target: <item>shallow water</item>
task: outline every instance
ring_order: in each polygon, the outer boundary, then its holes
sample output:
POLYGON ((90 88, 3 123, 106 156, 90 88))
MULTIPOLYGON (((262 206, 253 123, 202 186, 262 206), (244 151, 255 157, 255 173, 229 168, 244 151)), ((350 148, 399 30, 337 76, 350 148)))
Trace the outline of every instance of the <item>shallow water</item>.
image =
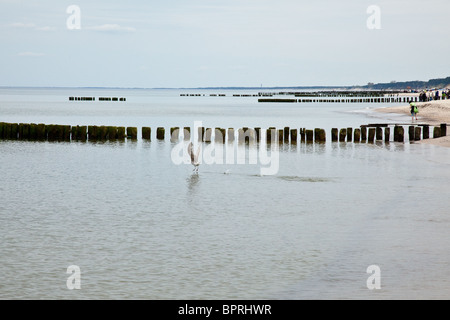
MULTIPOLYGON (((0 299, 328 299, 404 299, 447 298, 450 293, 450 250, 447 183, 450 177, 450 149, 420 144, 379 143, 375 144, 331 143, 310 145, 282 146, 279 153, 279 172, 272 176, 260 176, 260 165, 202 165, 198 175, 193 173, 191 165, 175 165, 170 158, 174 143, 153 140, 149 142, 62 143, 10 141, 0 141, 0 203, 1 265, 0 299), (73 264, 81 268, 81 290, 68 290, 66 269, 73 264), (378 265, 381 270, 381 290, 369 290, 366 285, 369 265, 378 265)), ((261 126, 323 128, 355 126, 381 120, 384 114, 370 112, 374 105, 267 105, 255 103, 253 98, 213 97, 179 97, 179 91, 94 91, 91 95, 80 89, 28 90, 2 89, 0 97, 0 121, 19 122, 167 127, 193 125, 193 121, 203 121, 205 125, 228 127, 261 126), (68 103, 67 96, 127 96, 127 103, 68 103)))

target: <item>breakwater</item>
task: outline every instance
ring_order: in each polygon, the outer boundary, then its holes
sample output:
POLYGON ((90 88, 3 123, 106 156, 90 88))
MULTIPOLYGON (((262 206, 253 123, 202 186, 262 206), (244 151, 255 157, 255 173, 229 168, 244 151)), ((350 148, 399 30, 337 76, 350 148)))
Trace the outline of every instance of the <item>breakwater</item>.
MULTIPOLYGON (((126 98, 122 97, 100 97, 99 96, 98 101, 118 101, 125 102, 126 100, 126 98)), ((96 98, 94 97, 75 97, 71 96, 70 98, 69 96, 69 101, 96 101, 96 98)))
MULTIPOLYGON (((138 140, 138 127, 105 126, 83 125, 79 126, 44 124, 8 123, 0 122, 0 140, 55 141, 85 141, 138 140)), ((328 140, 326 130, 319 128, 310 129, 285 127, 281 128, 271 127, 264 129, 259 127, 253 128, 246 127, 237 129, 231 128, 209 128, 199 127, 195 134, 199 142, 212 143, 210 142, 222 143, 238 141, 240 143, 260 143, 263 138, 268 143, 276 142, 280 144, 315 143, 324 143, 328 140)), ((425 123, 421 124, 374 124, 362 125, 357 128, 332 128, 330 134, 331 142, 373 143, 377 141, 392 142, 410 142, 433 138, 438 138, 447 135, 447 123, 439 126, 432 126, 425 123)), ((186 142, 194 135, 191 127, 174 127, 168 128, 156 127, 155 140, 164 141, 169 138, 171 142, 176 142, 183 138, 186 142)), ((152 128, 142 126, 140 138, 145 141, 152 141, 152 128)))
MULTIPOLYGON (((238 94, 234 93, 228 96, 236 97, 259 97, 258 102, 265 103, 401 103, 418 102, 419 98, 417 94, 398 92, 374 91, 328 91, 306 92, 293 92, 259 92, 256 94, 238 94)), ((180 97, 226 97, 228 94, 212 93, 208 94, 200 93, 181 93, 180 97)))
POLYGON ((401 103, 418 102, 418 97, 414 96, 408 97, 404 96, 404 97, 366 97, 360 98, 339 96, 333 97, 318 96, 316 97, 307 97, 299 99, 287 98, 262 98, 258 99, 258 102, 263 103, 401 103))

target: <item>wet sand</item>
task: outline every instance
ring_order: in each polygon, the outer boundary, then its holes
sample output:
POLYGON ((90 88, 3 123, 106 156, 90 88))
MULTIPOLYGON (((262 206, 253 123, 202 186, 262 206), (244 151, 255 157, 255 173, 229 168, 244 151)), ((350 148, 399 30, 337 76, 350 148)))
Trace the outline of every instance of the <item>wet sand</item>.
MULTIPOLYGON (((441 100, 439 101, 423 102, 417 103, 419 111, 418 116, 418 120, 422 122, 426 122, 432 125, 439 125, 443 123, 450 124, 450 100, 441 100)), ((405 104, 404 106, 392 107, 376 109, 377 112, 386 113, 392 113, 405 114, 410 115, 410 106, 405 104)), ((417 143, 424 143, 436 145, 446 147, 450 147, 450 136, 440 138, 423 140, 417 143)))

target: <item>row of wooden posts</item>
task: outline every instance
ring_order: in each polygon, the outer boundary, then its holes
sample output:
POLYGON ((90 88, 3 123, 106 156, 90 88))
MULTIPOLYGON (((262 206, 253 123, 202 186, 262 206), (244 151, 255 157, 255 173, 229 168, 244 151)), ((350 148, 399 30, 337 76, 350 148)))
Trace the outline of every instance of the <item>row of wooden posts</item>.
POLYGON ((332 99, 316 98, 312 99, 310 98, 306 99, 276 98, 273 99, 263 98, 258 99, 258 102, 265 103, 401 103, 418 102, 418 97, 397 97, 375 98, 371 97, 371 98, 365 97, 367 98, 351 98, 345 97, 347 98, 332 99))
MULTIPOLYGON (((121 98, 117 97, 100 97, 99 96, 98 101, 119 101, 123 102, 126 101, 126 98, 122 97, 121 98)), ((69 97, 69 101, 96 101, 96 98, 94 97, 69 97)))
MULTIPOLYGON (((346 128, 338 130, 337 128, 332 128, 332 142, 369 142, 380 141, 391 142, 391 127, 386 124, 384 125, 376 125, 372 126, 368 125, 364 125, 359 128, 346 128)), ((424 124, 418 125, 408 125, 408 139, 410 142, 428 139, 430 138, 430 125, 424 124)), ((393 125, 393 142, 406 142, 405 130, 405 126, 401 125, 393 125)), ((442 124, 439 126, 434 126, 432 138, 439 138, 447 135, 447 124, 442 124)))
POLYGON ((0 122, 0 139, 25 140, 35 141, 33 140, 65 141, 78 140, 82 141, 93 140, 113 140, 129 138, 133 139, 137 139, 138 133, 137 127, 130 127, 100 126, 81 126, 59 125, 8 123, 0 122))
MULTIPOLYGON (((69 141, 73 140, 88 141, 123 140, 127 138, 133 140, 138 140, 138 127, 97 126, 82 126, 8 123, 0 122, 0 139, 27 140, 69 141)), ((387 124, 379 124, 377 125, 364 125, 359 128, 346 128, 340 129, 334 127, 331 131, 331 142, 358 142, 391 141, 391 126, 387 124)), ((298 130, 287 127, 280 129, 273 127, 266 129, 266 142, 290 143, 294 144, 298 142, 305 143, 326 143, 326 133, 324 129, 317 128, 313 130, 302 128, 298 130)), ((211 128, 199 127, 197 136, 201 142, 233 142, 235 138, 235 129, 211 128)), ((430 138, 430 126, 426 124, 410 125, 408 129, 409 142, 430 138)), ((247 141, 262 142, 262 128, 242 128, 237 130, 237 137, 239 142, 247 141)), ((175 142, 180 139, 180 132, 183 131, 184 140, 191 140, 191 127, 180 128, 173 126, 170 130, 170 141, 175 142)), ((393 125, 394 142, 406 142, 405 130, 403 125, 393 125)), ((433 128, 433 139, 447 135, 447 124, 442 124, 433 128)), ((142 127, 142 140, 151 141, 151 127, 142 127)), ((156 140, 166 140, 165 127, 157 127, 156 132, 156 140)))

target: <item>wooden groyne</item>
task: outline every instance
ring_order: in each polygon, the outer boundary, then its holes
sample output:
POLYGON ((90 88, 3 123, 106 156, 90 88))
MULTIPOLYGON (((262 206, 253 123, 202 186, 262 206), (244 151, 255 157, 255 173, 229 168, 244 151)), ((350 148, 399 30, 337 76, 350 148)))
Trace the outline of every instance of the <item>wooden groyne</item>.
MULTIPOLYGON (((101 126, 72 126, 68 125, 11 123, 0 122, 0 140, 55 141, 93 141, 138 140, 138 127, 101 126)), ((252 128, 246 127, 237 129, 231 128, 209 128, 199 127, 197 134, 199 142, 212 143, 232 143, 236 140, 240 143, 260 143, 265 133, 265 143, 291 144, 304 143, 325 143, 327 139, 326 131, 321 128, 312 129, 283 127, 283 128, 270 127, 264 130, 260 127, 252 128)), ((431 126, 427 124, 373 124, 363 125, 357 128, 331 128, 331 142, 351 142, 355 143, 396 142, 402 143, 418 141, 423 139, 438 138, 447 135, 447 123, 439 126, 431 126)), ((171 142, 178 142, 182 138, 186 141, 192 140, 192 127, 173 127, 169 129, 171 142)), ((141 138, 145 141, 151 141, 152 133, 152 127, 141 127, 141 138)), ((158 141, 166 141, 166 127, 157 127, 155 135, 158 141)))
MULTIPOLYGON (((328 91, 304 92, 288 91, 290 92, 259 92, 256 94, 250 94, 246 93, 242 94, 234 93, 230 95, 233 97, 259 97, 258 102, 265 103, 401 103, 418 102, 419 98, 417 94, 406 93, 398 91, 328 91)), ((180 97, 203 97, 207 96, 212 97, 226 97, 226 94, 214 93, 207 94, 201 93, 181 93, 180 97)))
MULTIPOLYGON (((125 102, 126 100, 126 98, 122 97, 100 97, 99 96, 98 101, 118 101, 125 102)), ((96 101, 96 98, 94 97, 75 97, 71 96, 70 98, 69 96, 69 101, 96 101)))
POLYGON ((347 97, 335 98, 329 98, 319 97, 314 99, 310 98, 296 99, 291 99, 269 98, 262 98, 258 99, 258 102, 263 103, 403 103, 418 102, 418 97, 394 97, 372 98, 367 97, 363 98, 351 98, 347 97))
POLYGON ((130 139, 137 140, 137 127, 99 126, 78 126, 46 124, 40 124, 8 123, 0 122, 0 139, 7 140, 49 141, 95 141, 118 140, 130 139))

